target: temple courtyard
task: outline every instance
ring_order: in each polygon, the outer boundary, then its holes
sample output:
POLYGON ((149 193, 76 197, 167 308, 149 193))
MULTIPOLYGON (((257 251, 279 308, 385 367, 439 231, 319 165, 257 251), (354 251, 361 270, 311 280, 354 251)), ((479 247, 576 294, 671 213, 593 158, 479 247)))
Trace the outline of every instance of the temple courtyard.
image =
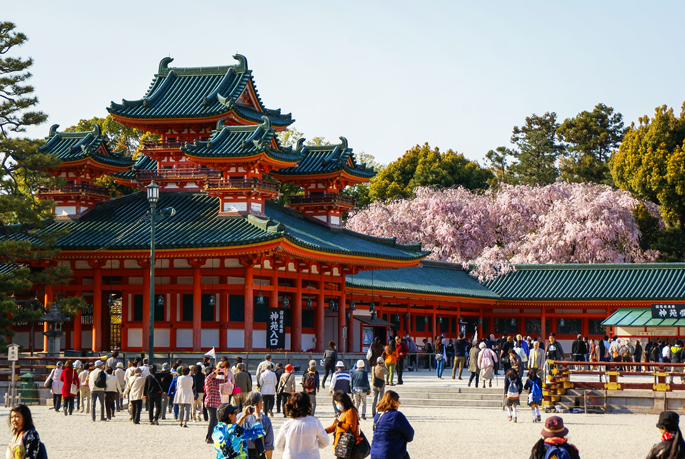
MULTIPOLYGON (((192 451, 194 457, 215 457, 213 446, 204 444, 204 437, 207 427, 207 423, 189 423, 189 429, 181 429, 173 420, 160 421, 160 427, 147 424, 147 413, 143 412, 140 426, 131 425, 125 412, 120 413, 110 422, 92 422, 89 415, 77 413, 67 418, 45 406, 33 406, 32 411, 37 430, 46 446, 50 458, 63 458, 84 457, 97 451, 111 459, 138 457, 173 457, 184 451, 192 451)), ((532 446, 539 438, 543 424, 531 422, 530 412, 523 404, 516 424, 507 421, 505 412, 500 409, 466 408, 431 408, 412 406, 401 406, 401 410, 408 418, 415 430, 415 440, 407 447, 412 458, 439 458, 458 457, 481 458, 503 457, 512 458, 528 458, 532 446)), ((653 444, 659 440, 660 435, 655 425, 658 416, 631 414, 587 415, 586 414, 561 414, 570 431, 569 441, 577 446, 583 458, 644 458, 653 444)), ((445 371, 445 379, 438 381, 432 372, 423 371, 418 373, 405 373, 405 385, 397 392, 410 393, 412 388, 466 386, 466 380, 453 382, 445 371)), ((333 411, 326 389, 318 397, 317 416, 325 427, 333 422, 333 411)), ((373 434, 369 403, 367 407, 367 420, 362 422, 362 429, 371 440, 373 434)), ((321 451, 322 459, 334 459, 334 450, 332 444, 321 451)), ((274 436, 285 419, 278 414, 273 420, 274 436)), ((1 436, 3 446, 10 440, 9 430, 1 436)), ((1 422, 6 422, 8 409, 0 411, 1 422)), ((276 450, 273 459, 282 458, 282 452, 276 450)), ((499 387, 503 384, 500 374, 499 387)), ((549 415, 543 414, 543 421, 549 415)))

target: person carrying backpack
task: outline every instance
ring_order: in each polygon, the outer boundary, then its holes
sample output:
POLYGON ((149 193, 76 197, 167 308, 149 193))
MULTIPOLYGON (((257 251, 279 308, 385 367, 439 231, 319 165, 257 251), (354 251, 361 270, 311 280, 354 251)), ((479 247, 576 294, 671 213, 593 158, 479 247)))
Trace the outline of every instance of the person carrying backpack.
POLYGON ((580 459, 578 449, 573 445, 569 443, 566 437, 569 431, 564 426, 563 419, 558 416, 551 416, 545 421, 545 425, 541 432, 542 438, 533 447, 531 451, 530 459, 549 459, 553 458, 562 459, 580 459))
POLYGON ((511 369, 507 372, 504 384, 504 391, 507 401, 506 405, 508 414, 508 421, 517 422, 517 407, 520 403, 520 395, 523 389, 520 377, 519 377, 515 369, 511 369))
POLYGON ((99 399, 101 413, 100 421, 106 421, 105 412, 105 392, 107 375, 104 371, 104 363, 100 360, 98 360, 94 362, 95 369, 90 374, 88 384, 91 390, 91 409, 92 421, 96 422, 96 405, 99 399))
POLYGON ((302 379, 302 383, 303 390, 310 398, 312 406, 312 411, 311 415, 314 416, 316 408, 316 395, 319 390, 319 376, 318 372, 316 368, 316 360, 310 360, 308 369, 303 375, 302 379))
POLYGON ((365 414, 366 410, 366 397, 371 393, 367 371, 364 370, 365 364, 364 360, 358 360, 355 371, 351 372, 351 386, 354 398, 353 402, 356 409, 359 410, 359 406, 362 406, 361 416, 363 420, 366 420, 365 414))
POLYGON ((528 404, 532 409, 533 422, 541 422, 541 416, 539 407, 542 403, 543 398, 542 389, 542 381, 535 370, 529 370, 528 379, 522 389, 529 391, 528 400, 528 404))

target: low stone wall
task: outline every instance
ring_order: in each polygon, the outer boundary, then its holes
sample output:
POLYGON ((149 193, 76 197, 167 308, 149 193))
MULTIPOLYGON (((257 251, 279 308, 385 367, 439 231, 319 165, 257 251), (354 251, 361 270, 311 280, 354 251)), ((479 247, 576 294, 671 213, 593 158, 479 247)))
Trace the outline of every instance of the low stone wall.
POLYGON ((608 391, 588 390, 568 390, 557 405, 567 412, 577 408, 585 412, 585 394, 589 395, 587 412, 601 412, 623 414, 658 414, 665 410, 680 412, 685 406, 685 392, 657 392, 645 390, 612 390, 608 391))

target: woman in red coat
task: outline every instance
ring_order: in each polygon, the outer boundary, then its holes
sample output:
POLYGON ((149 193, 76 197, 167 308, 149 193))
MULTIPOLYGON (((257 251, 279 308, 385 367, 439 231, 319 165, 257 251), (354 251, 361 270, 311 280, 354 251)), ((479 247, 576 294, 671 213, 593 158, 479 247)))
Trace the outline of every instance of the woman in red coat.
POLYGON ((73 367, 73 363, 68 359, 60 376, 60 380, 62 383, 63 410, 65 415, 72 415, 74 406, 74 401, 75 397, 79 392, 79 380, 77 371, 73 367), (72 391, 72 383, 76 387, 72 391))

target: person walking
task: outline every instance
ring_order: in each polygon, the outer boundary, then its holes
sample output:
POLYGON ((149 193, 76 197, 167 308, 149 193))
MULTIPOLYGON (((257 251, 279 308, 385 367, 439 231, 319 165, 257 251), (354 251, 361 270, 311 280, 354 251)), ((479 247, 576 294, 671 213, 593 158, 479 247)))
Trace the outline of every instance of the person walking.
MULTIPOLYGON (((208 419, 208 415, 204 406, 204 374, 201 365, 196 365, 191 368, 190 376, 194 377, 195 398, 191 408, 191 417, 198 422, 201 418, 207 421, 208 419)), ((224 373, 224 379, 222 383, 228 382, 225 380, 227 379, 233 380, 233 375, 229 370, 224 373)), ((221 368, 222 363, 220 363, 221 368)))
POLYGON ((161 415, 162 407, 162 397, 163 389, 156 375, 157 371, 156 365, 151 365, 149 368, 149 373, 145 380, 143 399, 147 401, 149 418, 150 425, 159 425, 159 419, 161 415))
POLYGON ((454 359, 452 371, 452 379, 455 380, 455 376, 458 366, 458 380, 462 380, 462 375, 463 369, 465 365, 467 354, 468 339, 467 341, 463 332, 459 332, 458 338, 454 344, 454 359))
POLYGON ((194 376, 190 375, 190 368, 186 366, 181 368, 181 376, 177 377, 175 388, 175 394, 173 399, 174 405, 179 407, 179 412, 178 416, 179 420, 179 426, 187 428, 187 424, 191 416, 191 410, 194 400, 194 396, 193 389, 195 382, 194 376))
POLYGON ((260 389, 263 399, 263 404, 264 414, 270 414, 273 418, 273 410, 276 392, 276 388, 278 384, 278 380, 273 370, 274 366, 269 360, 268 363, 260 373, 260 389))
MULTIPOLYGON (((635 342, 633 353, 633 358, 634 362, 638 363, 642 362, 643 353, 643 349, 641 345, 640 339, 636 339, 635 342)), ((646 367, 639 366, 635 367, 637 371, 643 371, 647 368, 646 367)))
MULTIPOLYGON (((329 394, 332 396, 334 392, 339 391, 349 394, 351 393, 351 376, 345 371, 344 367, 344 363, 342 361, 338 361, 336 365, 337 370, 333 375, 331 379, 331 384, 329 388, 329 394)), ((333 405, 336 417, 340 414, 340 413, 336 405, 335 401, 333 401, 333 405)))
POLYGON ((386 384, 390 386, 396 385, 393 382, 395 369, 396 367, 396 362, 398 354, 395 345, 395 341, 391 341, 385 349, 385 357, 384 362, 389 374, 386 375, 386 384))
POLYGON ((40 441, 40 437, 35 429, 30 409, 25 404, 18 404, 10 409, 8 416, 8 422, 11 431, 12 437, 8 445, 6 456, 9 459, 34 459, 42 457, 47 458, 47 454, 44 444, 40 441))
POLYGON ((509 348, 509 363, 510 367, 516 371, 517 375, 521 375, 523 370, 523 364, 522 360, 518 355, 515 350, 515 348, 509 348))
MULTIPOLYGON (((280 381, 281 376, 285 373, 285 369, 282 363, 277 361, 275 370, 273 370, 276 376, 278 382, 279 381, 280 381)), ((282 412, 281 411, 281 406, 285 404, 282 403, 282 395, 277 393, 276 396, 276 402, 277 414, 282 412)))
MULTIPOLYGON (((80 411, 82 404, 81 406, 80 388, 81 390, 80 383, 80 378, 79 381, 79 392, 75 395, 74 404, 74 408, 77 412, 80 411)), ((77 373, 77 378, 79 378, 80 374, 82 371, 83 365, 81 361, 76 359, 73 363, 73 368, 76 369, 77 373)))
POLYGON ((478 366, 478 355, 480 350, 478 346, 478 343, 475 339, 472 343, 471 349, 469 351, 468 370, 470 373, 469 381, 468 382, 467 387, 470 387, 472 382, 475 377, 475 387, 478 388, 479 376, 480 370, 478 366))
POLYGON ((100 421, 106 421, 104 404, 105 400, 105 394, 107 374, 104 371, 104 363, 100 360, 94 361, 94 369, 90 374, 88 383, 91 390, 91 411, 92 421, 95 422, 96 418, 96 406, 99 400, 100 410, 100 421))
POLYGON ((336 343, 333 341, 329 341, 329 348, 325 350, 323 356, 324 375, 321 388, 325 388, 325 383, 329 373, 333 374, 336 370, 335 363, 338 357, 337 352, 336 343))
POLYGON ((308 370, 304 372, 301 383, 304 391, 310 398, 312 406, 312 411, 311 413, 313 417, 315 414, 317 402, 317 393, 319 390, 319 376, 318 372, 316 368, 316 360, 310 360, 308 370))
MULTIPOLYGON (((565 360, 565 357, 563 349, 560 343, 556 339, 555 333, 551 333, 549 337, 549 341, 546 348, 545 352, 547 361, 561 361, 565 360)), ((545 365, 549 365, 548 363, 545 365)))
POLYGON ((216 425, 212 432, 211 440, 209 442, 214 444, 216 452, 216 459, 246 459, 248 456, 248 441, 260 439, 264 436, 264 431, 261 423, 255 423, 251 428, 243 427, 249 413, 247 412, 255 407, 247 406, 243 412, 239 421, 238 418, 238 408, 229 404, 221 404, 217 409, 218 420, 216 425))
POLYGON ((442 375, 444 371, 445 362, 447 357, 446 356, 446 348, 444 343, 444 339, 441 335, 435 338, 435 358, 436 374, 438 379, 442 379, 442 375))
POLYGON ((540 348, 540 344, 537 340, 533 342, 533 347, 530 352, 528 362, 528 369, 533 370, 537 373, 542 377, 541 371, 544 367, 544 351, 540 348))
MULTIPOLYGON (((140 368, 136 368, 132 375, 127 382, 127 387, 123 396, 128 397, 131 408, 131 419, 133 423, 137 425, 140 424, 140 417, 142 412, 143 396, 145 381, 142 377, 142 371, 140 368)), ((93 398, 93 419, 95 416, 95 398, 93 398)))
POLYGON ((661 434, 661 442, 653 446, 648 454, 647 459, 681 459, 685 458, 685 441, 679 426, 679 416, 676 412, 670 411, 661 412, 656 426, 659 430, 661 434))
POLYGON ((179 411, 179 406, 174 402, 177 391, 177 386, 179 374, 179 371, 182 371, 182 367, 178 367, 176 368, 172 368, 171 373, 172 378, 171 382, 167 391, 167 395, 169 402, 169 413, 173 411, 174 419, 178 421, 179 411))
POLYGON ((375 416, 376 412, 376 407, 377 403, 381 400, 384 394, 385 390, 385 378, 387 373, 387 369, 385 368, 383 358, 379 356, 377 360, 377 365, 374 366, 372 370, 372 389, 373 393, 372 412, 372 416, 375 416))
POLYGON ((63 370, 63 362, 59 361, 56 364, 56 368, 53 368, 45 382, 44 386, 49 387, 51 392, 53 395, 53 408, 55 412, 59 412, 62 402, 61 403, 62 395, 62 387, 61 374, 63 370))
POLYGON ((381 357, 384 351, 384 347, 381 343, 380 337, 375 337, 373 342, 370 347, 371 351, 370 366, 376 365, 378 357, 381 357))
POLYGON ((523 389, 520 377, 515 369, 511 368, 507 372, 504 383, 504 394, 506 398, 506 406, 508 414, 508 421, 517 422, 517 408, 520 403, 520 396, 523 389))
POLYGON ((539 407, 542 403, 543 398, 542 395, 542 381, 535 370, 530 370, 528 374, 528 378, 523 388, 529 392, 528 400, 528 404, 532 411, 533 422, 541 422, 541 417, 539 407))
POLYGON ((409 355, 408 366, 408 371, 418 371, 418 358, 417 354, 418 352, 418 348, 416 344, 408 334, 404 337, 407 343, 409 355))
POLYGON ((166 419, 167 410, 171 412, 168 393, 170 385, 173 380, 173 376, 170 371, 170 365, 167 363, 163 363, 161 371, 156 373, 156 376, 162 388, 162 404, 161 419, 164 420, 166 419))
MULTIPOLYGON (((264 408, 263 395, 258 392, 251 392, 246 401, 247 405, 254 408, 253 413, 247 415, 242 425, 245 428, 253 428, 260 424, 264 432, 264 437, 247 441, 248 458, 253 459, 262 458, 271 459, 274 448, 274 435, 272 423, 268 416, 262 412, 267 413, 264 408)), ((241 413, 237 420, 240 423, 245 414, 241 413)))
POLYGON ((105 365, 105 371, 106 369, 107 368, 111 368, 113 372, 115 371, 120 360, 118 359, 119 353, 116 349, 115 351, 113 351, 110 357, 106 360, 105 365))
POLYGON ((573 445, 569 443, 566 437, 569 433, 568 429, 564 426, 563 419, 558 416, 552 416, 546 419, 544 427, 541 432, 542 437, 533 447, 531 451, 530 459, 560 458, 567 457, 570 459, 580 459, 578 449, 573 445))
POLYGON ((484 389, 487 381, 492 388, 492 381, 494 374, 494 367, 498 360, 497 356, 493 350, 487 347, 485 343, 481 342, 479 346, 480 350, 478 354, 478 368, 480 368, 480 377, 483 383, 483 387, 484 389))
POLYGON ((297 392, 290 397, 285 409, 289 417, 280 428, 275 443, 275 448, 283 451, 283 459, 320 459, 319 450, 329 445, 330 441, 326 431, 318 418, 311 415, 311 403, 308 395, 303 392, 297 392))
POLYGON ((414 430, 404 415, 399 410, 400 401, 399 396, 396 392, 389 390, 384 395, 377 407, 377 412, 374 417, 373 434, 370 453, 372 459, 400 459, 409 457, 407 450, 407 443, 412 442, 414 437, 414 430))
POLYGON ((285 373, 281 377, 278 386, 277 392, 281 394, 283 405, 283 416, 287 417, 285 410, 285 405, 287 401, 291 394, 295 393, 295 378, 293 372, 294 367, 289 364, 285 366, 285 373))
POLYGON ((341 391, 336 391, 333 395, 333 400, 336 405, 337 409, 341 414, 334 420, 333 424, 326 429, 327 434, 334 433, 334 448, 337 447, 341 434, 350 432, 356 437, 358 442, 361 436, 359 424, 359 417, 358 412, 348 394, 341 391))
POLYGON ((114 375, 111 367, 106 367, 105 370, 106 376, 105 399, 105 404, 106 418, 109 420, 115 416, 114 414, 116 406, 116 400, 122 398, 122 390, 118 378, 114 375))
POLYGON ((87 360, 86 362, 82 363, 82 368, 79 374, 79 393, 80 409, 80 413, 90 414, 91 397, 91 393, 89 385, 89 379, 90 371, 87 360))
POLYGON ((398 334, 395 338, 395 344, 398 354, 396 362, 396 366, 398 385, 403 385, 403 375, 405 359, 408 353, 408 348, 405 340, 401 339, 398 334))
POLYGON ((115 369, 113 374, 118 380, 119 385, 120 389, 120 396, 117 396, 115 401, 116 411, 119 412, 122 410, 123 404, 123 397, 121 396, 125 387, 125 373, 124 366, 123 362, 119 361, 116 365, 116 369, 115 369))
POLYGON ((260 380, 262 372, 266 370, 266 368, 270 366, 272 363, 272 358, 271 354, 266 354, 264 358, 264 361, 260 362, 257 368, 255 379, 259 390, 261 387, 260 380))
POLYGON ((205 370, 206 377, 204 383, 205 397, 204 404, 207 409, 209 417, 209 423, 206 438, 206 443, 213 443, 212 436, 217 423, 217 410, 221 403, 219 388, 219 383, 223 380, 218 380, 217 376, 224 373, 221 368, 213 369, 213 367, 207 367, 205 370))
POLYGON ((247 394, 252 391, 252 381, 251 376, 245 369, 244 363, 240 363, 236 366, 237 371, 234 375, 235 381, 235 386, 241 391, 233 395, 232 399, 235 404, 239 407, 239 410, 242 410, 247 394))
POLYGON ((365 370, 365 361, 360 359, 357 363, 356 368, 351 374, 351 386, 354 399, 354 405, 356 410, 359 411, 360 404, 362 407, 361 415, 363 420, 366 420, 365 414, 366 412, 366 398, 371 392, 369 382, 368 374, 365 370))
POLYGON ((68 360, 65 364, 64 368, 60 374, 60 380, 62 387, 63 410, 65 416, 73 414, 74 406, 74 400, 79 391, 79 382, 77 370, 73 368, 73 362, 68 360))

